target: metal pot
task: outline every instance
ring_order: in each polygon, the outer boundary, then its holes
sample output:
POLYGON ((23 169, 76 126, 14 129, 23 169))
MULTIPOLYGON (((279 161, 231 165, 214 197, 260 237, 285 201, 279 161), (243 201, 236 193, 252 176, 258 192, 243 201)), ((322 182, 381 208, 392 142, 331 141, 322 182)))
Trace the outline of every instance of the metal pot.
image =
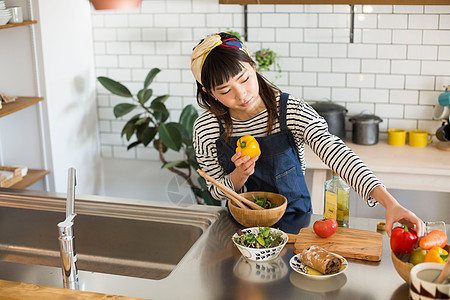
POLYGON ((379 135, 379 123, 383 121, 381 118, 375 115, 367 114, 360 114, 352 117, 348 120, 352 123, 352 142, 356 144, 367 145, 373 145, 378 143, 379 135))
POLYGON ((341 105, 330 102, 318 102, 311 105, 317 112, 321 116, 325 119, 328 125, 330 133, 337 136, 343 140, 345 139, 345 114, 347 111, 347 109, 341 105))

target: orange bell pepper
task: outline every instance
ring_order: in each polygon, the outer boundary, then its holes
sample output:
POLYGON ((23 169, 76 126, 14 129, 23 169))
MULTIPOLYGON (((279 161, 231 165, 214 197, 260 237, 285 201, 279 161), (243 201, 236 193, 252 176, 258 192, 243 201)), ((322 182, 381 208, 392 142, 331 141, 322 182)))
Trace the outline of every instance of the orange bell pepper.
POLYGON ((250 156, 251 159, 255 156, 259 156, 261 153, 261 151, 258 143, 254 137, 250 135, 246 135, 238 139, 237 144, 236 152, 240 152, 242 157, 243 156, 250 156))
POLYGON ((447 242, 447 237, 445 233, 443 231, 439 230, 433 230, 430 232, 419 241, 419 247, 426 250, 430 249, 435 246, 439 247, 444 248, 447 242))
POLYGON ((425 262, 434 262, 438 263, 445 264, 448 258, 448 252, 444 249, 440 247, 435 246, 430 249, 425 256, 424 261, 425 262))

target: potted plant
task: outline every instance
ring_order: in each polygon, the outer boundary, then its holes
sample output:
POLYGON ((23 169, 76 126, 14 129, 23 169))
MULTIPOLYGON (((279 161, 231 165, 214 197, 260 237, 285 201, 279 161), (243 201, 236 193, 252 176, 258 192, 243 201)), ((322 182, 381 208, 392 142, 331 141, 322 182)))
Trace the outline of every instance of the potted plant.
POLYGON ((163 95, 155 97, 150 101, 153 95, 153 90, 149 88, 155 77, 161 70, 157 68, 153 68, 149 72, 144 80, 143 87, 134 97, 129 89, 119 82, 107 77, 98 77, 98 81, 111 93, 118 96, 129 98, 131 102, 117 104, 113 110, 116 118, 120 118, 135 110, 139 111, 135 114, 127 121, 122 130, 121 135, 129 141, 135 135, 135 140, 130 143, 127 148, 128 150, 140 145, 147 146, 152 142, 159 155, 163 167, 185 179, 195 196, 198 204, 220 205, 220 202, 212 198, 207 188, 206 182, 204 178, 196 176, 198 183, 194 183, 193 179, 195 172, 199 167, 194 151, 192 142, 193 128, 194 122, 198 116, 198 112, 193 105, 188 105, 183 109, 178 122, 168 122, 170 114, 166 107, 165 103, 170 95, 163 95), (166 161, 165 154, 168 149, 171 149, 182 154, 182 158, 174 161, 166 161))
MULTIPOLYGON (((277 53, 272 50, 268 48, 263 48, 255 52, 254 57, 256 61, 257 65, 256 69, 258 72, 263 71, 270 71, 270 67, 274 64, 276 64, 276 66, 275 70, 279 73, 281 73, 281 68, 279 64, 277 62, 277 53)), ((227 32, 235 36, 239 39, 242 40, 239 32, 234 31, 227 28, 227 32)), ((279 78, 281 76, 279 75, 275 77, 275 80, 279 78)))
MULTIPOLYGON (((276 63, 277 57, 277 53, 273 51, 268 48, 264 48, 255 52, 255 57, 257 64, 257 71, 269 71, 271 66, 275 63, 276 63)), ((278 72, 281 72, 281 69, 278 63, 276 65, 278 72)))

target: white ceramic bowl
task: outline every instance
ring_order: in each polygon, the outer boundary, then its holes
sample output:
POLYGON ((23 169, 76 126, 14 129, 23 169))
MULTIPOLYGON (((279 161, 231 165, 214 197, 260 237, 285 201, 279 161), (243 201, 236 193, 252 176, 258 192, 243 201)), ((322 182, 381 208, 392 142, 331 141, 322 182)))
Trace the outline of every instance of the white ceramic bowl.
MULTIPOLYGON (((277 229, 271 228, 271 234, 275 234, 280 233, 283 239, 283 243, 278 246, 270 248, 264 248, 260 249, 245 247, 236 243, 234 238, 239 236, 236 232, 232 237, 232 240, 234 244, 239 250, 244 257, 250 260, 255 261, 266 261, 274 259, 278 256, 288 240, 287 234, 282 231, 277 229)), ((259 227, 252 227, 250 228, 242 229, 242 233, 255 233, 255 234, 259 232, 259 227)))
POLYGON ((12 17, 13 16, 0 16, 0 25, 4 25, 7 24, 12 17))
POLYGON ((271 282, 279 280, 287 275, 288 271, 288 267, 281 257, 278 257, 272 260, 268 261, 258 262, 249 260, 241 257, 235 265, 233 269, 234 274, 241 279, 246 281, 258 283, 262 283, 271 282))

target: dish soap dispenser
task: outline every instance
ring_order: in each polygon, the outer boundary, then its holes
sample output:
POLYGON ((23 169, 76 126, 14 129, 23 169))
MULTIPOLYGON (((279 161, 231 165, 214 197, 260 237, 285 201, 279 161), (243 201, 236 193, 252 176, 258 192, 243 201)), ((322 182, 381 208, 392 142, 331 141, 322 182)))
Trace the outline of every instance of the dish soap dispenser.
POLYGON ((349 223, 349 213, 350 187, 345 181, 341 179, 337 173, 333 172, 330 180, 326 181, 324 187, 325 191, 324 196, 324 218, 332 218, 336 220, 339 227, 348 227, 349 223))

